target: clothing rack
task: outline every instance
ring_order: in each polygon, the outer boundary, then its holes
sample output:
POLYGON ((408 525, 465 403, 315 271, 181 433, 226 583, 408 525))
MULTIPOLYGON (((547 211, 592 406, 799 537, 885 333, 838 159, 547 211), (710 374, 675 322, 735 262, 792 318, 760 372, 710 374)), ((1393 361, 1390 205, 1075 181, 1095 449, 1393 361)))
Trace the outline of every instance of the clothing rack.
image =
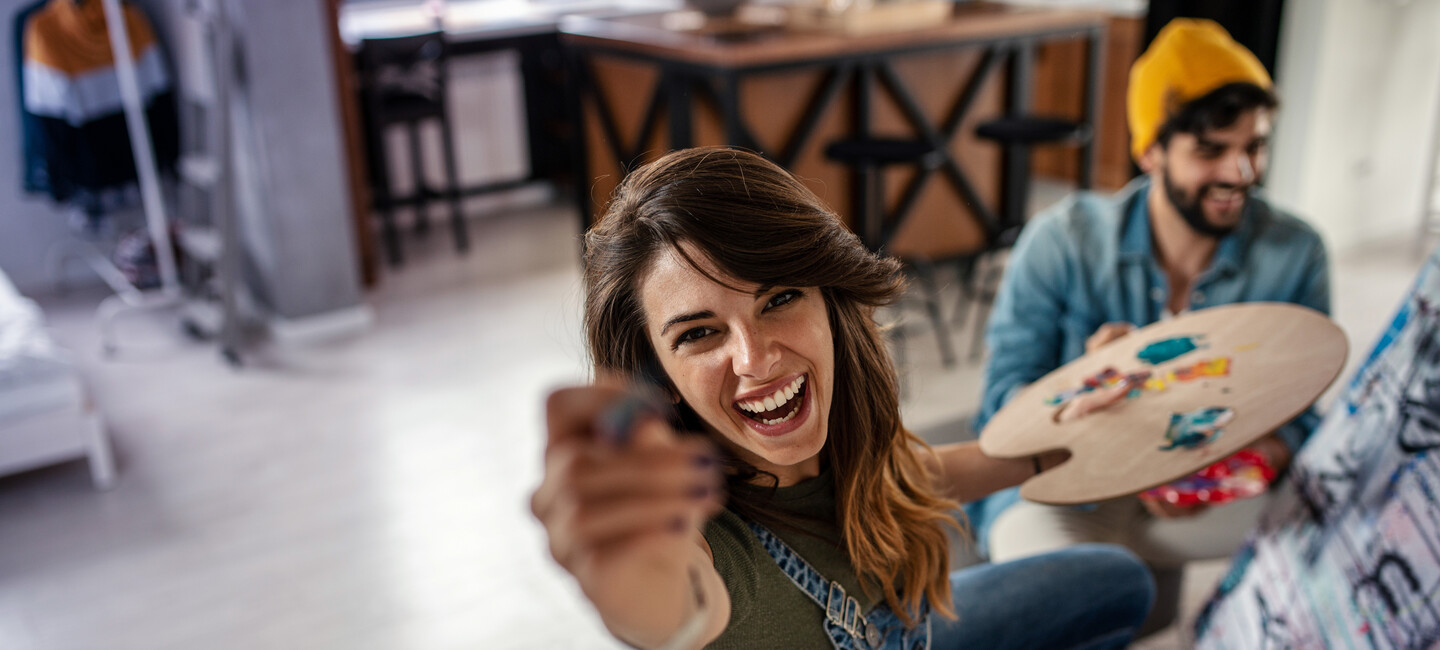
POLYGON ((50 264, 57 280, 67 258, 83 260, 115 293, 103 300, 97 310, 97 318, 103 350, 108 357, 117 351, 114 322, 127 312, 165 309, 179 305, 183 299, 154 152, 131 48, 131 42, 119 0, 100 0, 104 11, 126 125, 130 138, 147 229, 158 267, 160 283, 157 289, 140 289, 105 255, 91 242, 76 240, 66 241, 50 251, 50 264))
POLYGON ((161 280, 159 293, 168 298, 179 298, 178 272, 171 244, 165 207, 161 193, 152 140, 145 114, 128 32, 119 0, 101 0, 105 12, 108 32, 114 57, 124 113, 130 134, 147 225, 155 252, 161 280))
POLYGON ((230 364, 237 367, 241 364, 240 354, 243 337, 239 300, 243 287, 241 281, 244 254, 240 242, 234 202, 232 165, 231 81, 237 55, 225 0, 213 0, 209 2, 196 2, 191 6, 207 27, 206 42, 210 44, 209 69, 212 73, 214 109, 210 121, 212 135, 209 139, 216 174, 212 192, 213 217, 219 237, 220 250, 217 262, 221 296, 222 324, 219 332, 221 353, 230 364))
POLYGON ((188 17, 198 22, 212 102, 206 109, 204 138, 209 150, 201 154, 185 153, 176 165, 179 181, 208 194, 212 227, 182 230, 178 242, 172 240, 151 137, 120 0, 102 0, 131 147, 134 156, 148 236, 155 254, 160 280, 157 289, 139 289, 93 243, 71 240, 52 252, 52 265, 57 273, 67 257, 82 260, 115 292, 101 303, 96 313, 103 350, 107 356, 118 352, 114 323, 125 313, 181 307, 183 330, 199 339, 218 338, 222 354, 232 366, 240 366, 242 337, 239 301, 242 256, 234 223, 230 142, 229 90, 234 52, 223 0, 199 0, 187 4, 188 17), (219 304, 192 301, 184 294, 173 246, 177 243, 189 258, 214 269, 219 304))

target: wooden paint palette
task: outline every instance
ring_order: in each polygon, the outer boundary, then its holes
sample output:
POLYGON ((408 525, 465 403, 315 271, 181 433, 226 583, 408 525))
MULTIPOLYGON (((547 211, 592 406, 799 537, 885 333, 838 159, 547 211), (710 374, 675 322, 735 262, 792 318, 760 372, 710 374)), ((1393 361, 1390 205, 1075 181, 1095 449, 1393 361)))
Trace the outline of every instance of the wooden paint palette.
POLYGON ((1055 449, 1068 449, 1073 457, 1022 484, 1021 495, 1033 501, 1054 504, 1088 503, 1133 494, 1187 476, 1241 449, 1300 414, 1336 379, 1346 359, 1348 346, 1344 333, 1325 314, 1287 303, 1241 303, 1200 310, 1141 328, 1052 372, 1023 390, 989 421, 979 441, 983 453, 998 458, 1020 458, 1055 449), (1061 407, 1056 401, 1103 376, 1108 368, 1122 376, 1141 371, 1152 373, 1146 387, 1108 407, 1062 424, 1054 420, 1061 407), (1220 434, 1204 444, 1160 450, 1171 445, 1166 434, 1174 414, 1196 413, 1215 407, 1231 409, 1220 434), (1177 351, 1184 353, 1152 365, 1139 358, 1162 359, 1177 351))

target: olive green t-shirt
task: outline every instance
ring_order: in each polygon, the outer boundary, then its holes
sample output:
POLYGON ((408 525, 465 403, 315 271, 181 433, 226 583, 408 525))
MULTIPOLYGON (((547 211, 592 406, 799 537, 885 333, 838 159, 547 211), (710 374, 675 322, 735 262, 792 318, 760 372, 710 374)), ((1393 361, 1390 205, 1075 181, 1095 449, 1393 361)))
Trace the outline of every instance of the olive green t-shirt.
MULTIPOLYGON (((725 583, 731 599, 731 618, 723 634, 708 648, 721 649, 785 648, 790 649, 832 649, 824 628, 825 612, 783 573, 744 521, 727 508, 705 526, 704 536, 712 551, 715 568, 725 583)), ((828 580, 839 581, 846 591, 860 602, 863 610, 868 612, 876 602, 864 593, 841 545, 838 528, 835 524, 835 500, 833 480, 828 468, 818 477, 773 491, 773 504, 784 512, 797 515, 797 525, 819 536, 773 526, 770 530, 828 580)), ((771 488, 743 487, 734 496, 764 498, 772 493, 771 488)))

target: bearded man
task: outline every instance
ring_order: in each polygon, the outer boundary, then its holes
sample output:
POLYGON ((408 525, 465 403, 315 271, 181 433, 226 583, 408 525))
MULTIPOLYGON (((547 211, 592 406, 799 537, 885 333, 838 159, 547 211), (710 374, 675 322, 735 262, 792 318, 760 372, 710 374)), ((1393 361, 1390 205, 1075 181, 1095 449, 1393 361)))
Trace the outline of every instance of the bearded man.
MULTIPOLYGON (((1127 106, 1133 157, 1144 173, 1113 197, 1080 192, 1037 216, 1027 226, 1011 254, 986 334, 990 351, 977 430, 1025 386, 1062 365, 1136 328, 1197 309, 1236 302, 1285 301, 1329 313, 1328 261, 1323 241, 1308 224, 1268 203, 1257 192, 1267 164, 1269 138, 1278 103, 1270 77, 1255 57, 1212 21, 1180 19, 1169 24, 1131 69, 1127 106)), ((980 543, 994 561, 1004 561, 1090 541, 1126 545, 1149 563, 1157 581, 1157 602, 1146 630, 1162 628, 1174 619, 1184 561, 1225 557, 1236 551, 1266 502, 1263 497, 1214 507, 1181 507, 1133 496, 1081 507, 1057 507, 1022 501, 1014 489, 966 506, 980 543)), ((1252 445, 1281 473, 1320 419, 1312 409, 1252 445)), ((1083 416, 1083 412, 1061 412, 1064 418, 1083 416)))

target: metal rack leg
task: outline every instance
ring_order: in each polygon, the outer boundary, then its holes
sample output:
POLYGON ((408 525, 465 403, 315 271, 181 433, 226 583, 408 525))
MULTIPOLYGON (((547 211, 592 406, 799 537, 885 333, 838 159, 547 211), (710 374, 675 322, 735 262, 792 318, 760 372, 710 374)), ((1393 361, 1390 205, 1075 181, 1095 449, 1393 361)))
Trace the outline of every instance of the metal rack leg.
POLYGON ((98 414, 90 413, 87 434, 88 461, 93 482, 96 487, 103 490, 108 489, 114 485, 116 472, 112 449, 103 420, 98 414))

